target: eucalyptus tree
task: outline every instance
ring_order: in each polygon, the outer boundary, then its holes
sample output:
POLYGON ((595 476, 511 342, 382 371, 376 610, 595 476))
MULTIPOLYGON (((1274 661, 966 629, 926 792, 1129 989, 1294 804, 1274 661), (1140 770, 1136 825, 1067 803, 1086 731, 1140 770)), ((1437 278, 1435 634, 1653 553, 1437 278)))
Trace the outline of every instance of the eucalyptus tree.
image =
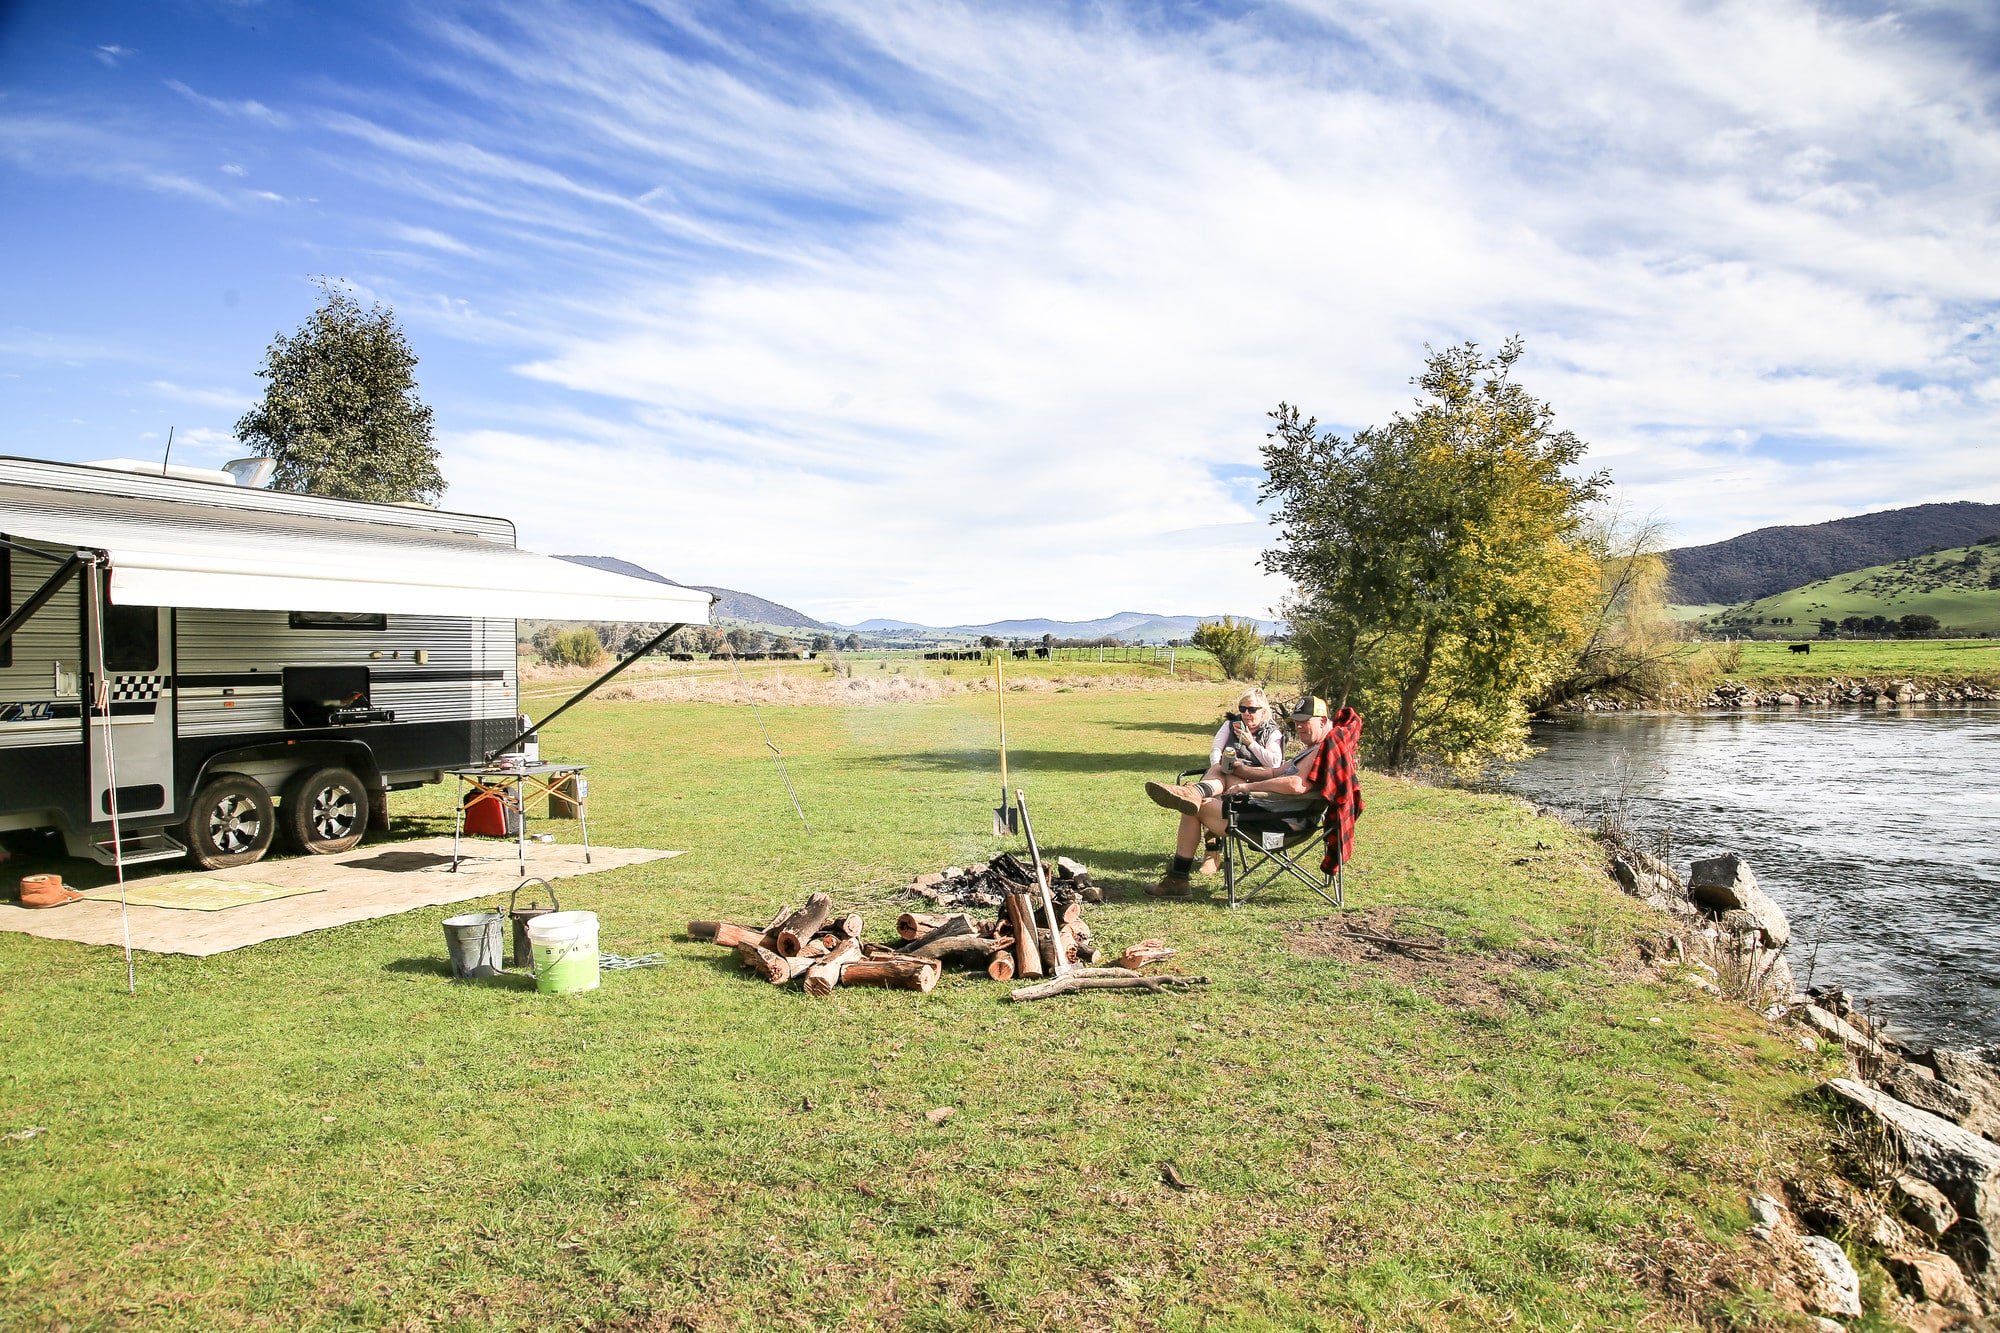
POLYGON ((1600 589, 1599 568, 1586 537, 1589 512, 1609 484, 1606 474, 1575 475, 1587 448, 1571 431, 1556 428, 1553 409, 1511 379, 1523 345, 1513 338, 1491 357, 1470 343, 1430 353, 1415 383, 1422 392, 1411 409, 1344 439, 1282 402, 1263 448, 1266 498, 1276 501, 1280 537, 1262 563, 1294 585, 1285 616, 1314 690, 1358 707, 1367 719, 1366 743, 1376 761, 1396 769, 1424 759, 1463 768, 1524 754, 1530 705, 1574 660, 1600 589))

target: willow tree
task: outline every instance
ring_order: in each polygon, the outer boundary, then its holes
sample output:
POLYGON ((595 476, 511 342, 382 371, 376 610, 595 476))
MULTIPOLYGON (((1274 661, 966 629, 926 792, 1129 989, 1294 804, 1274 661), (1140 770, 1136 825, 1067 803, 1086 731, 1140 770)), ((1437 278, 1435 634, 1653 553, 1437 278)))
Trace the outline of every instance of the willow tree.
POLYGON ((262 400, 236 423, 236 436, 257 453, 276 460, 274 488, 347 499, 384 502, 436 502, 445 489, 432 436, 432 410, 418 399, 414 373, 418 361, 391 310, 377 303, 365 309, 347 291, 321 279, 321 305, 294 334, 275 334, 259 376, 268 382, 262 400))
POLYGON ((1512 338, 1492 357, 1470 344, 1431 352, 1415 383, 1422 392, 1411 410, 1343 439, 1281 402, 1264 448, 1264 496, 1275 501, 1281 535, 1262 563, 1294 585, 1286 615, 1312 688, 1363 712, 1370 756, 1391 769, 1425 759, 1463 769, 1524 754, 1530 706, 1572 662, 1599 590, 1599 568, 1585 539, 1589 510, 1609 483, 1606 475, 1573 476, 1587 448, 1571 431, 1556 429, 1553 409, 1511 379, 1523 345, 1512 338))

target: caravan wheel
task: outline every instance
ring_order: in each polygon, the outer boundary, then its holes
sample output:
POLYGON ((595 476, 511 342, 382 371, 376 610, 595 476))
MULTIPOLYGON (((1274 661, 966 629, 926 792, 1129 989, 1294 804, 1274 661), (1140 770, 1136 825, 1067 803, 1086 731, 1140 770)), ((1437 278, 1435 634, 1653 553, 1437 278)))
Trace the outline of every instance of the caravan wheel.
POLYGON ((359 778, 347 768, 330 767, 307 773, 288 788, 283 808, 283 822, 288 842, 299 850, 316 854, 332 854, 350 849, 360 841, 369 824, 369 794, 359 778))
POLYGON ((194 797, 183 829, 190 859, 206 870, 250 864, 262 858, 270 847, 276 826, 275 808, 269 793, 255 780, 238 774, 225 774, 208 781, 194 797))

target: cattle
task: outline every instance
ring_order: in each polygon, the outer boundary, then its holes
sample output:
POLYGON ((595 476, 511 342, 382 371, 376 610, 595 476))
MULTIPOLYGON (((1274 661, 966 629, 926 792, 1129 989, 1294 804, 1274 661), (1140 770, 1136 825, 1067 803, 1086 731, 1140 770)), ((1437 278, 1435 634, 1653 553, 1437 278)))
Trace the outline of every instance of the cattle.
POLYGON ((1788 646, 1791 653, 1810 653, 1811 649, 1811 643, 1795 643, 1788 646))
POLYGON ((670 660, 679 661, 691 662, 695 660, 693 653, 679 652, 669 654, 670 660))
POLYGON ((1028 650, 1022 649, 1016 649, 1011 652, 1012 658, 1016 660, 1025 660, 1029 658, 1030 654, 1028 650))
POLYGON ((1035 655, 1038 659, 1048 659, 1051 655, 1051 650, 1045 646, 1034 649, 1035 655))

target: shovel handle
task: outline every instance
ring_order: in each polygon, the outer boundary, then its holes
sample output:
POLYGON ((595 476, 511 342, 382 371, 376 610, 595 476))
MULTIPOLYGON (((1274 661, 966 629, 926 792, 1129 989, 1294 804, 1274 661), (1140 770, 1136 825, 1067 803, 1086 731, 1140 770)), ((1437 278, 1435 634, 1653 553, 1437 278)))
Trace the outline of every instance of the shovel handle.
POLYGON ((1070 967, 1061 947, 1060 927, 1056 920, 1049 884, 1033 829, 1023 791, 1017 790, 1015 796, 1026 838, 1031 854, 1045 917, 1049 924, 1051 940, 1054 949, 1053 972, 1060 978, 1070 967))

